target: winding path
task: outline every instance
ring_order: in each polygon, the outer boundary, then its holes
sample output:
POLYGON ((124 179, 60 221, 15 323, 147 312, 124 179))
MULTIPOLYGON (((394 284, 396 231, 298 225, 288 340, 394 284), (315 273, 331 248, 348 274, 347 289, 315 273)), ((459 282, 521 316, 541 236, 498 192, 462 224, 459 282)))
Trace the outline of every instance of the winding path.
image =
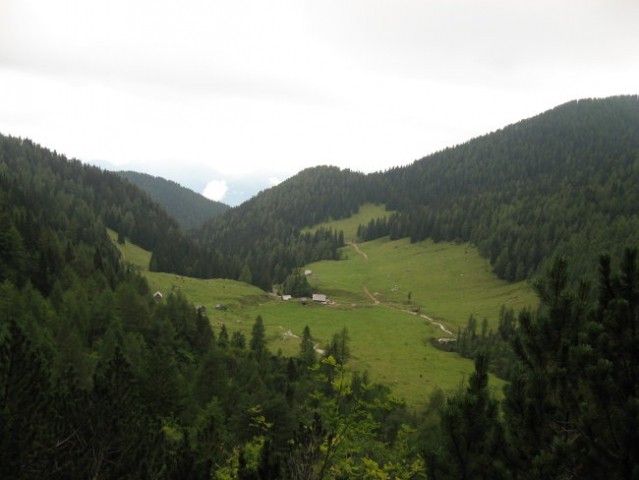
MULTIPOLYGON (((432 324, 439 327, 442 331, 449 335, 454 336, 453 332, 449 330, 441 323, 436 321, 430 317, 424 314, 419 314, 420 318, 427 320, 432 324)), ((349 242, 349 245, 354 248, 355 251, 363 257, 365 261, 368 261, 368 255, 360 249, 357 243, 353 242, 349 242)), ((366 294, 372 301, 375 305, 379 305, 380 302, 370 291, 364 284, 363 289, 366 294)), ((416 313, 408 310, 402 310, 411 314, 416 315, 416 313)))
POLYGON ((429 321, 432 324, 439 327, 442 331, 452 336, 454 332, 452 332, 445 327, 442 323, 436 321, 430 317, 424 314, 419 314, 416 312, 408 310, 400 310, 406 313, 408 313, 412 315, 419 315, 419 317, 429 321))
POLYGON ((363 289, 366 294, 373 302, 376 305, 380 304, 380 301, 376 299, 376 297, 370 292, 366 286, 363 286, 363 289))
POLYGON ((368 256, 365 252, 361 251, 357 243, 353 242, 348 243, 356 250, 356 252, 360 254, 366 260, 364 261, 368 261, 368 256))
POLYGON ((432 323, 433 325, 437 326, 444 332, 452 336, 454 334, 449 330, 441 323, 437 322, 428 316, 424 314, 420 314, 420 317, 425 319, 432 323))

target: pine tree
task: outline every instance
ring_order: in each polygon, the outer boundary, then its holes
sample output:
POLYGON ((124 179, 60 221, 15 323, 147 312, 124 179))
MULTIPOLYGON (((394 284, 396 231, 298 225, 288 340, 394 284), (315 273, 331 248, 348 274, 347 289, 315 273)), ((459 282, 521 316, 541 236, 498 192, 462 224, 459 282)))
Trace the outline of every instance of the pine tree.
MULTIPOLYGON (((50 396, 51 396, 49 373, 44 356, 26 336, 22 329, 15 321, 2 318, 0 324, 7 327, 0 337, 0 478, 38 478, 45 474, 45 454, 53 445, 53 440, 48 437, 50 396)), ((3 293, 9 293, 6 288, 3 293)))
POLYGON ((251 269, 248 263, 245 263, 239 276, 238 281, 243 282, 251 284, 253 281, 253 276, 251 270, 251 269))
POLYGON ((497 401, 491 398, 488 389, 488 358, 481 352, 475 358, 475 370, 469 380, 467 390, 459 392, 449 399, 441 414, 441 430, 443 434, 443 448, 438 458, 434 462, 433 478, 441 479, 459 479, 463 480, 508 478, 504 464, 503 451, 504 437, 500 421, 497 401))
POLYGON ((258 315, 252 328, 251 337, 249 347, 251 351, 255 353, 258 358, 262 356, 266 351, 266 341, 264 324, 261 315, 258 315))
POLYGON ((636 478, 639 474, 639 268, 636 248, 626 250, 622 261, 620 274, 612 277, 609 257, 605 256, 600 259, 599 301, 588 329, 588 344, 592 347, 581 354, 582 364, 586 365, 580 376, 583 395, 579 417, 576 423, 576 430, 579 434, 574 443, 574 448, 579 450, 579 470, 593 477, 601 477, 627 479, 636 478))
POLYGON ((234 331, 231 337, 230 343, 231 347, 238 349, 243 350, 246 348, 246 339, 243 333, 239 331, 234 331))
POLYGON ((300 345, 300 360, 303 366, 309 367, 315 364, 316 360, 316 354, 314 344, 310 330, 309 326, 305 326, 303 332, 302 339, 300 345))
POLYGON ((228 331, 224 323, 222 325, 220 329, 220 333, 218 338, 217 345, 221 348, 227 348, 229 345, 229 338, 228 331))
POLYGON ((333 335, 331 342, 326 349, 326 356, 331 356, 343 367, 349 359, 351 354, 350 347, 350 337, 347 329, 345 326, 340 332, 333 335))
POLYGON ((96 374, 91 399, 91 408, 88 419, 90 425, 88 439, 91 461, 89 467, 89 473, 92 478, 108 477, 115 478, 125 475, 143 474, 144 464, 141 459, 152 437, 149 433, 146 415, 140 407, 139 387, 128 362, 124 356, 120 347, 116 346, 112 358, 100 365, 96 374))

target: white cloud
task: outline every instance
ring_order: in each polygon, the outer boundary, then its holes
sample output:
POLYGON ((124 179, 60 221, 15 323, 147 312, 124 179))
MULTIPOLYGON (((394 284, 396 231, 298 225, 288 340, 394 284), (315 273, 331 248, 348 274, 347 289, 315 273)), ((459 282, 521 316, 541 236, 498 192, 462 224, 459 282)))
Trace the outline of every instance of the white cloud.
POLYGON ((283 181, 278 178, 274 177, 269 177, 268 180, 271 186, 276 186, 280 184, 283 181))
POLYGON ((203 196, 211 200, 218 201, 222 201, 228 190, 228 186, 226 180, 210 180, 202 192, 203 196))

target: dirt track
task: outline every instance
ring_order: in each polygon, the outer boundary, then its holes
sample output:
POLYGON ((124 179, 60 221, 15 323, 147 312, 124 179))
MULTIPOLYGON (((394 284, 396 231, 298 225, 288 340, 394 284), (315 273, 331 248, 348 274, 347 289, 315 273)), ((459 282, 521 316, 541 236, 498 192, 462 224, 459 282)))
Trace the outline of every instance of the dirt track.
POLYGON ((370 292, 366 286, 362 286, 364 291, 369 297, 373 302, 376 305, 380 303, 380 301, 376 299, 374 295, 370 292))
MULTIPOLYGON (((450 335, 454 334, 449 330, 441 323, 437 322, 428 316, 424 314, 420 314, 419 316, 427 320, 432 324, 439 327, 442 331, 450 335)), ((368 261, 368 255, 359 248, 358 244, 354 242, 350 242, 349 245, 355 249, 355 251, 363 257, 365 261, 368 261)), ((376 305, 380 304, 380 302, 369 290, 366 286, 363 286, 363 290, 370 299, 376 305)), ((415 314, 416 313, 405 310, 408 314, 409 313, 415 314)))
POLYGON ((364 252, 360 250, 358 245, 355 242, 351 242, 350 244, 356 251, 358 253, 366 260, 364 261, 368 261, 368 255, 364 252))

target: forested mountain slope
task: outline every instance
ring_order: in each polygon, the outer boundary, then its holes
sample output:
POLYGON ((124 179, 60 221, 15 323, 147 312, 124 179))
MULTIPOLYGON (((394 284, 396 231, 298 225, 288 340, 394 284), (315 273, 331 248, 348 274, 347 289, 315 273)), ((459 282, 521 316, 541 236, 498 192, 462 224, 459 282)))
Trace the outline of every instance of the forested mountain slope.
POLYGON ((173 468, 167 451, 140 463, 141 455, 149 450, 171 448, 159 428, 184 408, 184 376, 195 371, 213 336, 208 320, 200 315, 182 298, 171 296, 164 305, 154 301, 143 277, 123 262, 105 230, 108 225, 152 247, 158 243, 159 233, 178 228, 174 221, 142 191, 115 175, 68 159, 28 141, 0 135, 0 478, 93 478, 154 477, 173 468))
MULTIPOLYGON (((220 276, 244 280, 268 290, 272 284, 283 282, 292 269, 316 260, 338 258, 337 249, 343 245, 343 234, 324 230, 313 233, 300 233, 301 228, 327 219, 349 217, 366 200, 365 175, 358 173, 324 166, 305 170, 277 186, 264 191, 245 203, 215 218, 196 231, 193 236, 199 248, 192 256, 184 258, 183 262, 199 276, 210 277, 220 276)), ((154 268, 169 270, 165 263, 171 260, 171 248, 155 252, 152 260, 154 268)))
MULTIPOLYGON (((626 245, 639 244, 639 105, 637 95, 574 101, 460 145, 430 155, 407 166, 367 175, 331 167, 309 169, 206 224, 196 234, 198 244, 212 260, 207 263, 209 270, 194 267, 200 260, 195 257, 184 258, 190 268, 206 276, 220 272, 237 279, 245 265, 252 274, 252 281, 266 288, 271 282, 279 282, 290 268, 312 260, 335 257, 333 241, 329 250, 308 246, 308 239, 300 242, 299 228, 329 219, 347 216, 367 200, 384 205, 397 212, 386 219, 360 228, 361 239, 370 239, 389 234, 393 238, 409 237, 414 241, 426 239, 471 242, 488 258, 498 276, 510 280, 532 278, 557 254, 574 258, 572 264, 576 275, 591 273, 596 267, 595 257, 604 250, 618 257, 626 245), (282 246, 294 255, 280 252, 282 246)), ((318 243, 327 245, 328 236, 318 243)))
POLYGON ((229 206, 223 203, 210 200, 195 192, 172 181, 146 174, 132 171, 122 171, 117 173, 145 191, 158 203, 166 208, 167 212, 186 230, 197 227, 206 221, 228 210, 229 206))
POLYGON ((144 192, 114 173, 104 171, 96 167, 84 165, 76 160, 72 160, 33 143, 29 140, 0 136, 0 178, 5 186, 3 193, 10 195, 14 202, 27 205, 40 215, 32 221, 44 224, 51 223, 65 227, 71 226, 84 233, 96 229, 103 235, 105 226, 125 235, 144 248, 152 250, 167 237, 181 236, 180 228, 176 221, 144 192))
POLYGON ((635 95, 597 100, 574 101, 532 118, 417 161, 412 165, 369 176, 373 199, 401 212, 391 217, 382 233, 395 237, 410 236, 414 241, 430 237, 436 240, 457 240, 474 242, 491 262, 499 276, 511 280, 530 278, 552 255, 563 254, 575 259, 573 267, 578 274, 590 270, 580 259, 593 258, 603 250, 619 256, 624 246, 639 244, 639 143, 639 100, 635 95))

